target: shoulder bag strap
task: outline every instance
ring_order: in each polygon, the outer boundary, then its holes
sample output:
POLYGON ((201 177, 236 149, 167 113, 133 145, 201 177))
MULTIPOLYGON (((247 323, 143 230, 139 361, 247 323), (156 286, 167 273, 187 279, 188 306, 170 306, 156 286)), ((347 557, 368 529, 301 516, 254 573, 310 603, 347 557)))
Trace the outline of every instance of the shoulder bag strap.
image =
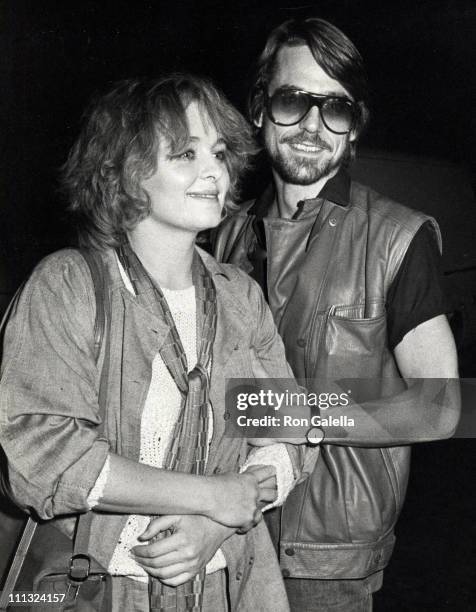
MULTIPOLYGON (((95 359, 98 363, 103 340, 105 337, 105 348, 100 380, 98 400, 101 423, 98 429, 100 435, 104 433, 106 421, 106 408, 110 355, 110 296, 106 282, 103 260, 95 250, 80 249, 82 254, 89 266, 95 289, 96 303, 96 314, 94 330, 95 348, 95 359)), ((72 582, 78 584, 86 580, 89 574, 91 560, 88 551, 93 512, 87 512, 79 515, 75 537, 69 572, 69 577, 72 582)))

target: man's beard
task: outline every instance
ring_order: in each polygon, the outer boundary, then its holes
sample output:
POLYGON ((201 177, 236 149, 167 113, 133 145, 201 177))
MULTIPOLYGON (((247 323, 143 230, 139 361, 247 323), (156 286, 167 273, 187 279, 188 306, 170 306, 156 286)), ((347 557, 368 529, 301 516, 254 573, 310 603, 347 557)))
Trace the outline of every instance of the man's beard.
POLYGON ((329 175, 335 170, 341 166, 347 164, 350 158, 350 143, 347 143, 345 149, 337 156, 329 156, 324 152, 332 150, 330 146, 316 134, 312 139, 308 136, 303 138, 296 134, 296 136, 284 138, 280 143, 305 143, 310 144, 311 139, 315 146, 318 146, 324 150, 322 155, 317 155, 312 159, 305 156, 295 155, 291 154, 285 155, 281 149, 277 149, 271 153, 268 149, 268 154, 272 166, 284 182, 291 184, 302 185, 310 185, 329 175))

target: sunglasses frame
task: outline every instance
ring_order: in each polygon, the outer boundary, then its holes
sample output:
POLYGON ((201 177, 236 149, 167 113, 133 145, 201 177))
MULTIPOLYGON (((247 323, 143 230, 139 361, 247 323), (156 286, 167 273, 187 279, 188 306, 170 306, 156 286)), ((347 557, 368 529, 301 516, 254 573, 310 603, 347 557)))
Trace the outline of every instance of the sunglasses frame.
POLYGON ((328 130, 335 134, 342 135, 350 133, 355 126, 358 115, 358 106, 351 100, 345 96, 318 94, 299 89, 283 88, 278 88, 271 96, 265 93, 265 105, 268 116, 273 123, 280 126, 291 126, 300 123, 307 115, 313 106, 317 106, 319 111, 319 115, 323 123, 328 130), (308 107, 305 113, 297 120, 291 123, 283 123, 276 120, 273 115, 272 110, 272 100, 275 95, 284 92, 304 94, 308 102, 308 107), (340 100, 345 102, 350 108, 352 117, 351 124, 348 130, 344 131, 337 131, 329 127, 322 113, 322 105, 328 100, 340 100))

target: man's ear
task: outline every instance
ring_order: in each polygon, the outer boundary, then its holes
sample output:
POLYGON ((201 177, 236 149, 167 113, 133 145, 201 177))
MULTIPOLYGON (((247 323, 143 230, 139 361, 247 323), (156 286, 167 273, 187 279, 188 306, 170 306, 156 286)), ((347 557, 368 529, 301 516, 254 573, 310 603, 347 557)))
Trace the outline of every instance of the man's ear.
POLYGON ((359 130, 357 126, 356 126, 350 131, 349 136, 349 142, 352 143, 356 141, 359 135, 359 130))
POLYGON ((359 138, 365 127, 368 121, 369 117, 369 111, 367 107, 362 101, 358 103, 360 115, 360 120, 355 122, 356 124, 351 131, 349 135, 349 142, 355 142, 359 138))
POLYGON ((253 124, 258 128, 261 128, 263 123, 263 111, 260 112, 260 113, 255 116, 253 120, 253 124))

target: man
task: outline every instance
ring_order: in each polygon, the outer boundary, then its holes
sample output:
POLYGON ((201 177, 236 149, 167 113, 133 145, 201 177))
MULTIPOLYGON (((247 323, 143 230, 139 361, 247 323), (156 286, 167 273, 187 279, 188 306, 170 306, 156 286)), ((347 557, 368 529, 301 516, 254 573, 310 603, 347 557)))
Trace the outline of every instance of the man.
MULTIPOLYGON (((380 397, 391 382, 402 385, 402 379, 457 378, 457 362, 454 341, 447 322, 438 269, 439 230, 434 220, 389 200, 366 187, 350 181, 346 170, 368 117, 366 77, 361 56, 351 41, 339 30, 323 20, 312 18, 302 22, 288 21, 271 32, 258 64, 256 79, 250 97, 250 116, 260 135, 272 168, 273 183, 260 198, 223 223, 214 242, 217 258, 243 266, 262 286, 286 346, 287 356, 296 376, 309 379, 366 378, 381 386, 380 397)), ((444 402, 430 402, 417 392, 411 401, 402 401, 403 395, 369 403, 354 432, 326 432, 313 475, 291 493, 279 516, 269 526, 279 540, 280 561, 292 610, 370 611, 373 592, 379 588, 394 545, 393 529, 403 502, 408 475, 409 442, 436 439, 452 435, 459 415, 456 394, 448 393, 444 402)))

